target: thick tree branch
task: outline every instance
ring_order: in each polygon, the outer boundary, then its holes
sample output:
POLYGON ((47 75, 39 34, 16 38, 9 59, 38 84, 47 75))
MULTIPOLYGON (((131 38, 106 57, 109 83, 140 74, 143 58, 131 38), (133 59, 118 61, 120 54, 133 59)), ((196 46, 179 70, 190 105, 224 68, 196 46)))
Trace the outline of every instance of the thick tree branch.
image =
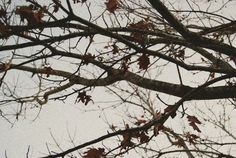
MULTIPOLYGON (((196 88, 187 86, 176 84, 145 78, 138 75, 134 73, 128 71, 124 73, 120 70, 110 68, 112 75, 110 75, 104 78, 94 79, 87 79, 73 74, 68 72, 57 70, 52 70, 49 72, 45 71, 45 69, 34 68, 26 66, 17 66, 12 64, 11 66, 14 70, 15 69, 26 71, 33 73, 48 74, 62 77, 67 78, 75 84, 79 84, 81 85, 94 87, 99 86, 107 86, 119 81, 124 80, 132 83, 143 88, 153 90, 155 91, 164 93, 178 97, 182 97, 190 91, 194 90, 196 88)), ((215 99, 232 98, 236 98, 236 86, 218 86, 214 87, 210 87, 204 88, 199 91, 192 97, 188 99, 190 100, 202 100, 215 99)))
POLYGON ((154 8, 158 11, 169 24, 187 40, 187 41, 192 43, 196 45, 197 46, 199 46, 214 50, 215 51, 225 54, 229 56, 235 56, 236 54, 236 48, 226 44, 225 43, 214 40, 201 36, 198 34, 190 31, 174 16, 160 0, 148 0, 153 7, 154 8))

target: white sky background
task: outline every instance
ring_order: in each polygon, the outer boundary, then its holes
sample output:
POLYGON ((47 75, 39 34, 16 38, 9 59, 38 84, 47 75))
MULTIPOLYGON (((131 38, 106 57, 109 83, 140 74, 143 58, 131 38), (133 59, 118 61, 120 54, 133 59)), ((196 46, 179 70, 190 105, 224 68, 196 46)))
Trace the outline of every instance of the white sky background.
MULTIPOLYGON (((38 110, 27 111, 25 120, 24 118, 15 123, 13 127, 3 119, 0 119, 0 157, 4 157, 6 150, 8 158, 14 158, 25 157, 29 144, 30 148, 29 157, 45 156, 48 154, 46 148, 46 143, 48 143, 50 148, 54 146, 57 149, 50 134, 50 131, 61 146, 63 150, 65 150, 73 146, 70 142, 69 135, 74 136, 75 146, 96 138, 107 133, 108 127, 107 128, 106 118, 113 124, 123 126, 123 121, 122 114, 128 109, 131 113, 136 114, 140 113, 139 108, 130 109, 130 107, 121 107, 106 109, 104 114, 101 110, 96 110, 98 106, 103 107, 109 106, 116 103, 107 103, 104 101, 110 101, 117 100, 117 98, 111 96, 104 92, 104 88, 96 88, 93 93, 90 93, 96 104, 89 103, 86 107, 82 103, 74 104, 74 98, 69 98, 65 104, 60 102, 50 102, 42 108, 40 114, 36 120, 33 119, 37 116, 38 110)), ((157 79, 168 81, 172 81, 178 83, 176 80, 177 73, 175 68, 169 68, 168 71, 163 72, 157 79)), ((182 122, 176 122, 172 123, 171 119, 168 124, 178 131, 184 129, 182 122)), ((230 7, 226 9, 233 18, 236 18, 236 11, 235 13, 236 4, 234 1, 230 7)), ((186 82, 189 82, 189 78, 185 78, 187 75, 183 75, 186 82)), ((233 125, 236 130, 236 120, 233 120, 233 125)), ((79 15, 83 15, 88 13, 79 11, 79 15)), ((202 83, 204 80, 203 76, 198 76, 197 81, 202 77, 202 83)), ((204 106, 204 102, 198 102, 198 105, 204 106)), ((60 64, 54 63, 57 67, 60 64)), ((105 0, 99 4, 104 4, 105 0)), ((182 73, 186 73, 183 70, 182 73)), ((173 100, 167 100, 172 102, 173 100)), ((216 104, 213 101, 211 103, 216 104)), ((235 154, 236 152, 236 146, 235 148, 235 154)))

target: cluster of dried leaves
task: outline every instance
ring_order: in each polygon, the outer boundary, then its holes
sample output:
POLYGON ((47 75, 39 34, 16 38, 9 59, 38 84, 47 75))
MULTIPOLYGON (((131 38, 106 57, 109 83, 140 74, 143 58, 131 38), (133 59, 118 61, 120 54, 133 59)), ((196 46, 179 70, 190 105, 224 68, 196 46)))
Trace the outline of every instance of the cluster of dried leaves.
POLYGON ((44 11, 47 9, 45 5, 43 8, 38 8, 33 5, 28 5, 30 6, 21 6, 17 7, 15 13, 20 16, 22 22, 24 22, 26 20, 28 23, 28 25, 38 24, 43 23, 42 17, 43 19, 44 15, 44 11))

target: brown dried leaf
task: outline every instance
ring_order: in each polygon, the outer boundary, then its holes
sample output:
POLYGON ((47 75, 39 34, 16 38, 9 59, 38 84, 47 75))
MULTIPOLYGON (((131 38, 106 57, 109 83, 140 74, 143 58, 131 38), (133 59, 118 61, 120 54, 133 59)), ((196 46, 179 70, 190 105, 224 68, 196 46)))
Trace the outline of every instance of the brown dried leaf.
POLYGON ((88 64, 91 60, 95 59, 95 55, 90 54, 92 53, 88 53, 84 55, 83 56, 83 64, 88 65, 88 64))
POLYGON ((119 0, 107 0, 109 1, 105 2, 106 6, 106 8, 110 13, 114 13, 115 10, 118 9, 120 4, 119 5, 119 0))
POLYGON ((86 105, 91 101, 93 102, 93 100, 92 100, 90 95, 87 95, 85 91, 81 92, 79 92, 77 98, 78 101, 76 102, 80 102, 80 101, 86 105))
POLYGON ((131 28, 143 30, 148 30, 154 27, 153 23, 150 22, 149 19, 144 19, 146 20, 142 20, 136 23, 131 23, 129 26, 129 28, 131 28))
MULTIPOLYGON (((148 19, 144 19, 146 20, 142 20, 136 23, 131 23, 129 26, 129 28, 138 29, 141 31, 145 30, 149 30, 155 26, 150 22, 149 21, 148 19)), ((134 39, 134 41, 142 45, 145 45, 147 38, 147 34, 146 34, 139 32, 132 32, 131 35, 134 39)))
POLYGON ((202 124, 201 123, 195 116, 188 115, 187 118, 189 122, 193 122, 198 124, 202 124))
POLYGON ((46 77, 49 77, 51 73, 53 70, 50 66, 46 66, 48 67, 44 67, 44 73, 46 73, 46 77))
POLYGON ((146 133, 145 135, 145 132, 141 132, 139 136, 140 140, 140 143, 145 143, 149 141, 149 137, 146 133))
POLYGON ((199 131, 197 132, 201 132, 201 131, 196 124, 201 124, 201 122, 194 116, 192 116, 188 115, 187 118, 189 122, 189 125, 193 127, 193 129, 199 131))
POLYGON ((102 157, 104 154, 105 149, 103 148, 97 148, 99 149, 94 148, 90 148, 88 151, 84 152, 85 156, 84 154, 83 158, 102 158, 102 157))
POLYGON ((140 69, 147 70, 149 63, 150 65, 150 60, 148 56, 147 55, 143 53, 142 56, 141 55, 138 59, 138 64, 140 69))
POLYGON ((11 61, 7 62, 3 64, 0 65, 0 72, 4 72, 8 70, 11 66, 11 62, 9 62, 11 61))
POLYGON ((115 44, 113 44, 112 47, 113 49, 112 50, 113 54, 117 54, 119 51, 119 47, 115 44))
POLYGON ((199 132, 200 134, 201 131, 196 124, 197 123, 191 122, 188 124, 193 127, 193 129, 199 132))
POLYGON ((30 6, 18 6, 16 9, 15 13, 20 16, 22 22, 23 20, 23 23, 25 19, 26 19, 29 25, 42 23, 43 22, 42 18, 44 15, 43 13, 45 12, 42 10, 47 8, 44 6, 43 9, 39 9, 32 5, 28 5, 30 6))
POLYGON ((122 149, 126 149, 130 147, 133 147, 134 145, 134 144, 131 140, 132 138, 130 133, 126 133, 121 136, 123 136, 123 140, 121 142, 121 147, 122 149))
POLYGON ((189 141, 190 145, 193 144, 195 144, 196 139, 197 139, 200 137, 194 134, 190 134, 189 131, 186 135, 187 140, 189 141))
POLYGON ((146 38, 147 37, 142 34, 137 32, 133 32, 132 34, 131 32, 131 35, 134 39, 134 41, 142 45, 145 43, 146 38))

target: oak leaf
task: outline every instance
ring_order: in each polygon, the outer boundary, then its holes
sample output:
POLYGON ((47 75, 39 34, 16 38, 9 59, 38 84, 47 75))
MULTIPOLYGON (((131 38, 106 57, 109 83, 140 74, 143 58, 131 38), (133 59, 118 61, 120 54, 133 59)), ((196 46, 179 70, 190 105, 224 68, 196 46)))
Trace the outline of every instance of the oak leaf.
POLYGON ((103 157, 105 149, 103 148, 97 148, 99 149, 94 148, 90 148, 88 151, 84 152, 85 156, 84 154, 83 158, 99 158, 103 157))
POLYGON ((153 23, 150 22, 149 19, 144 19, 146 20, 142 20, 136 23, 131 23, 129 26, 129 28, 131 28, 143 30, 149 30, 154 27, 153 23))
POLYGON ((113 54, 117 54, 119 51, 119 47, 115 44, 113 44, 112 47, 113 49, 112 50, 113 54))
POLYGON ((46 66, 46 68, 45 66, 43 71, 46 75, 46 77, 49 77, 51 73, 53 70, 50 66, 46 66))
POLYGON ((92 100, 90 95, 87 95, 85 91, 82 92, 79 92, 77 98, 78 101, 76 102, 80 102, 80 101, 86 105, 91 101, 94 101, 92 100))
POLYGON ((6 62, 0 65, 0 73, 3 72, 7 71, 11 66, 11 62, 9 61, 7 62, 6 62))
POLYGON ((202 131, 198 128, 197 124, 201 124, 201 122, 194 116, 188 115, 187 118, 189 122, 189 125, 193 127, 193 129, 199 131, 197 132, 201 132, 202 131))
POLYGON ((119 0, 107 0, 109 1, 105 2, 106 6, 106 8, 110 13, 114 13, 115 10, 118 9, 120 4, 119 5, 119 0))
POLYGON ((147 70, 149 63, 150 65, 150 60, 148 56, 147 55, 143 53, 142 56, 141 55, 138 59, 138 64, 140 69, 147 70))
POLYGON ((140 140, 140 143, 145 143, 149 141, 149 137, 146 133, 145 135, 145 132, 141 132, 139 136, 140 140))
POLYGON ((192 122, 200 124, 202 123, 194 116, 188 115, 187 117, 189 122, 192 122))
POLYGON ((121 66, 121 70, 122 68, 123 72, 127 72, 127 71, 129 68, 129 61, 131 61, 131 56, 127 56, 129 57, 125 57, 122 61, 121 66))
POLYGON ((47 8, 45 7, 39 9, 32 5, 28 5, 30 6, 18 6, 16 9, 15 13, 20 16, 22 22, 24 22, 25 18, 27 20, 28 24, 29 25, 42 23, 43 22, 42 18, 44 15, 43 13, 45 12, 42 10, 47 8))
POLYGON ((200 137, 194 134, 190 134, 189 131, 186 135, 187 140, 189 141, 190 145, 193 144, 195 144, 196 139, 197 139, 200 137))
MULTIPOLYGON (((145 30, 149 30, 155 26, 150 22, 149 21, 148 19, 144 19, 146 20, 142 20, 136 23, 131 23, 129 26, 129 28, 137 29, 141 31, 145 30)), ((133 37, 134 41, 140 44, 145 46, 146 44, 147 38, 147 34, 146 34, 142 32, 139 32, 135 31, 131 33, 131 37, 133 37)))
POLYGON ((137 32, 133 32, 132 34, 131 32, 131 35, 134 39, 134 41, 142 45, 144 45, 146 40, 146 36, 145 36, 142 34, 137 32))
POLYGON ((95 58, 95 55, 90 54, 92 53, 88 53, 84 55, 83 56, 83 62, 82 63, 86 65, 88 65, 89 62, 95 58))
POLYGON ((134 143, 130 140, 132 139, 131 134, 127 132, 128 133, 125 133, 121 136, 123 136, 123 140, 121 142, 121 147, 122 149, 126 149, 130 147, 133 147, 134 145, 134 143))

